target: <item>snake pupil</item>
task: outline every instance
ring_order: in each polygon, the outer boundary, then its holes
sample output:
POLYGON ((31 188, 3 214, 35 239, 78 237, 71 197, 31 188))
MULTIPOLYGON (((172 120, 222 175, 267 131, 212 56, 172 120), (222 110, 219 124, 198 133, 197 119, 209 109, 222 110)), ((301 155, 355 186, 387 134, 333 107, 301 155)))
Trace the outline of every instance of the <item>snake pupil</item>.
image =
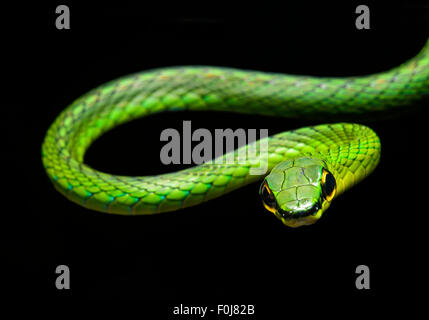
POLYGON ((334 176, 328 171, 327 171, 325 176, 323 185, 322 186, 323 195, 325 199, 329 201, 333 199, 334 193, 336 189, 336 182, 334 176))
POLYGON ((260 193, 263 201, 268 207, 273 208, 276 206, 276 201, 274 196, 271 191, 270 193, 268 186, 265 184, 267 183, 263 183, 261 187, 260 193))

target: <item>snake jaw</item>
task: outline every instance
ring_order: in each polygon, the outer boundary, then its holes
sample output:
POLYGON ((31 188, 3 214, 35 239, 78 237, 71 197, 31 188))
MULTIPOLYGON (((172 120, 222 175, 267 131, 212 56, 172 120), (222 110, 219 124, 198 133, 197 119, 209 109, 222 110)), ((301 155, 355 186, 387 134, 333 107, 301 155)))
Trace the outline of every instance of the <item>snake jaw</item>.
POLYGON ((296 228, 301 226, 314 224, 319 218, 320 216, 319 217, 313 216, 306 216, 308 217, 304 217, 296 219, 290 219, 288 220, 283 218, 281 219, 284 225, 288 226, 289 227, 296 228))

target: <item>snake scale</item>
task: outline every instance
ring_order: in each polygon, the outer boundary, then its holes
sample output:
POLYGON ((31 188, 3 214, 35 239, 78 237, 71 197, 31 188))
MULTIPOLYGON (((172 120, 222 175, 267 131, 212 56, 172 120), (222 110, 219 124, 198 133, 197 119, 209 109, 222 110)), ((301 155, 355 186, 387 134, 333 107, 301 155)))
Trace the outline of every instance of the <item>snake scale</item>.
MULTIPOLYGON (((172 110, 224 111, 295 118, 315 119, 326 116, 367 116, 407 106, 429 95, 429 40, 420 53, 414 58, 391 70, 371 75, 341 78, 328 78, 259 72, 220 67, 186 66, 155 69, 123 77, 99 86, 76 100, 59 115, 48 130, 42 146, 42 161, 47 174, 57 190, 73 202, 96 211, 127 215, 151 214, 176 210, 195 205, 222 195, 254 181, 263 180, 260 191, 265 208, 272 212, 285 224, 293 227, 314 223, 327 208, 333 199, 363 179, 375 169, 380 157, 380 140, 369 127, 352 123, 323 124, 280 133, 268 138, 268 158, 258 153, 242 162, 224 163, 210 162, 172 173, 143 177, 116 176, 98 171, 83 163, 85 152, 92 142, 109 129, 134 119, 156 113, 172 110), (264 161, 268 161, 268 175, 251 175, 250 169, 264 161)), ((247 145, 233 151, 235 160, 239 151, 246 151, 247 145)))

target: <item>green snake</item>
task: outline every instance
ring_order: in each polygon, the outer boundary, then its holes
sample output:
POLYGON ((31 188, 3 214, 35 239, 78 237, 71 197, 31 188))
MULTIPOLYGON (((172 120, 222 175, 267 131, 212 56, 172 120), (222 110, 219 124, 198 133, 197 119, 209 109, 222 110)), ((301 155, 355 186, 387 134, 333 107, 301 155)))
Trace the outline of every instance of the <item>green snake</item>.
POLYGON ((42 146, 42 161, 47 174, 56 189, 73 202, 90 209, 103 212, 127 215, 156 214, 193 206, 225 194, 252 182, 263 180, 260 191, 264 207, 272 212, 286 225, 294 227, 311 224, 318 220, 334 199, 369 175, 377 166, 380 156, 380 142, 375 132, 363 125, 352 123, 323 124, 289 131, 267 137, 268 155, 258 151, 243 161, 236 161, 238 153, 248 151, 249 144, 233 151, 233 161, 226 161, 227 154, 220 157, 221 161, 210 161, 191 168, 171 173, 141 177, 119 176, 97 171, 84 163, 84 154, 93 141, 110 129, 131 120, 156 113, 176 110, 221 111, 310 119, 341 116, 357 116, 363 118, 399 109, 429 95, 429 41, 416 57, 389 71, 369 75, 343 78, 290 75, 218 67, 186 66, 155 69, 123 77, 99 86, 76 100, 59 115, 48 130, 42 146), (267 174, 251 175, 251 169, 262 165, 268 166, 267 174))

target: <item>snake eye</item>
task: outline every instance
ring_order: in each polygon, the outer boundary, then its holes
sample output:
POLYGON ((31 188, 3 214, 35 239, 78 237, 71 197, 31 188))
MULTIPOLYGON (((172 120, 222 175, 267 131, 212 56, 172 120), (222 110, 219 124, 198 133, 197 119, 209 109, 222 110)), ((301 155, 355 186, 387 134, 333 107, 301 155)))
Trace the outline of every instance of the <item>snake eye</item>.
POLYGON ((322 171, 321 187, 322 186, 323 197, 328 201, 331 201, 334 197, 336 193, 336 182, 334 177, 328 170, 324 169, 322 171))
POLYGON ((264 207, 269 211, 273 213, 275 213, 277 204, 274 195, 270 189, 269 188, 266 181, 261 185, 260 191, 260 195, 262 199, 264 207))

